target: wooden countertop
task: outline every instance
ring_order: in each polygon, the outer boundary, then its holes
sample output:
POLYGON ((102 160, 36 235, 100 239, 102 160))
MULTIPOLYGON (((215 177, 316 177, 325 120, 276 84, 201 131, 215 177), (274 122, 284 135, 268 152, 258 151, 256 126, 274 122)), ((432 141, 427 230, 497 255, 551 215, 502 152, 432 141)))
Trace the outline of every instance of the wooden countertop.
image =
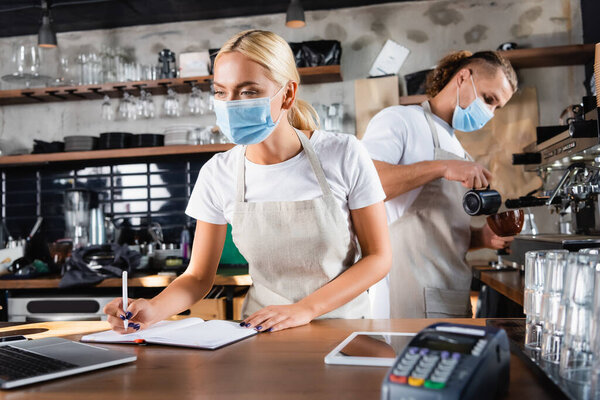
MULTIPOLYGON (((5 289, 40 289, 57 288, 61 278, 56 276, 45 277, 33 279, 9 280, 0 280, 0 290, 5 289)), ((176 278, 175 276, 161 275, 147 275, 149 276, 133 277, 128 280, 129 287, 166 287, 176 278)), ((241 275, 228 275, 216 274, 214 285, 221 286, 250 286, 252 282, 249 274, 241 275)), ((93 287, 121 287, 121 278, 108 278, 93 287)))
POLYGON ((519 270, 496 270, 480 263, 472 265, 473 272, 473 276, 496 291, 522 306, 524 297, 524 277, 519 270))
MULTIPOLYGON (((139 399, 144 400, 174 398, 178 400, 193 399, 242 399, 246 400, 293 399, 379 399, 381 383, 388 368, 324 365, 323 357, 353 331, 394 331, 417 332, 426 326, 439 320, 407 319, 403 320, 319 320, 305 326, 269 334, 264 333, 215 351, 206 351, 162 346, 102 345, 138 356, 135 363, 7 391, 0 392, 0 400, 58 400, 79 399, 94 400, 139 399)), ((50 322, 0 328, 0 335, 8 335, 31 330, 45 330, 41 333, 26 335, 35 338, 46 336, 64 336, 75 341, 86 333, 106 329, 106 322, 50 322)), ((510 384, 507 399, 535 399, 552 397, 553 393, 537 383, 534 376, 514 354, 511 358, 510 384)), ((485 325, 484 319, 457 319, 452 322, 485 325)))

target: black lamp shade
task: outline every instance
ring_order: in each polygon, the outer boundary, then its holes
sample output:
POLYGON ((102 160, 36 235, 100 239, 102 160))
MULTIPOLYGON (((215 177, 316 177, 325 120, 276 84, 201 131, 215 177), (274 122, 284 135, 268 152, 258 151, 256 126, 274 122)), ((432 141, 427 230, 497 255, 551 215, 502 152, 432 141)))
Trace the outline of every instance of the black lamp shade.
POLYGON ((43 16, 42 20, 42 24, 38 33, 38 47, 45 47, 52 48, 57 46, 57 38, 55 33, 51 25, 49 16, 43 16))
POLYGON ((304 10, 299 0, 291 0, 287 10, 286 17, 286 26, 293 28, 300 28, 306 25, 305 19, 304 10))

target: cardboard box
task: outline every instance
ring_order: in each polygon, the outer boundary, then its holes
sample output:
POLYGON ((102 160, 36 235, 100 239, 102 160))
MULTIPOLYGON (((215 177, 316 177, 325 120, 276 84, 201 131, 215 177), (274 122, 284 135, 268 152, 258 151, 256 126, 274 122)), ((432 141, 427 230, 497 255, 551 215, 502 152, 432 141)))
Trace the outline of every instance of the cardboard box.
POLYGON ((210 62, 209 51, 207 50, 199 52, 195 52, 181 53, 179 56, 179 61, 180 77, 189 77, 204 76, 209 75, 209 71, 208 67, 210 62))

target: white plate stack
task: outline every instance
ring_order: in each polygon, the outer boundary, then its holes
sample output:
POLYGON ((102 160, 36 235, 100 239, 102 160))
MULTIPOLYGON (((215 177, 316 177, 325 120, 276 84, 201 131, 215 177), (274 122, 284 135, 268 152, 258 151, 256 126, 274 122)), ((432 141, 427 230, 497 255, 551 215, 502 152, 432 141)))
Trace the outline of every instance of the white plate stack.
POLYGON ((164 140, 164 146, 175 145, 179 145, 198 144, 198 136, 197 132, 201 131, 203 127, 196 125, 180 125, 166 128, 164 132, 165 137, 164 140))

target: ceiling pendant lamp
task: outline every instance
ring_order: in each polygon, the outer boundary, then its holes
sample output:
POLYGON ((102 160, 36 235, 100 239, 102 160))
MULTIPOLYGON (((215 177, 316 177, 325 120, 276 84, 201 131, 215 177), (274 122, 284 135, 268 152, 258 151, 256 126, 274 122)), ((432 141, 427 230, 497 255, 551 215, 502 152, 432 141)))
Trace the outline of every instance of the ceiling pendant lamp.
POLYGON ((306 25, 305 19, 304 10, 301 4, 300 0, 291 0, 287 10, 286 17, 286 26, 292 28, 300 28, 306 25))
POLYGON ((42 24, 39 30, 38 35, 38 46, 45 48, 53 48, 57 47, 57 39, 56 34, 53 29, 51 23, 50 10, 49 5, 47 0, 41 0, 42 8, 42 24))

